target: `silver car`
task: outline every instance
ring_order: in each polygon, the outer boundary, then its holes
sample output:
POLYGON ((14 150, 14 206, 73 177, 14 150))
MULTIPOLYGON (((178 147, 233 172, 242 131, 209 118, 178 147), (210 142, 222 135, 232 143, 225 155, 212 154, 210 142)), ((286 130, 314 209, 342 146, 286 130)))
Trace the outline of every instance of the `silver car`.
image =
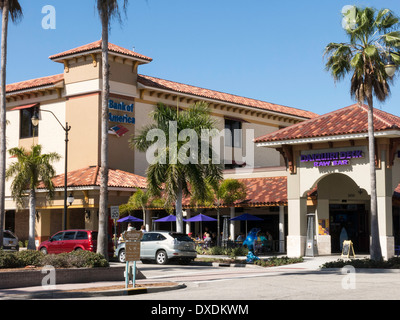
POLYGON ((18 239, 12 232, 8 230, 4 230, 3 233, 3 249, 6 250, 15 251, 19 251, 19 246, 18 239))
MULTIPOLYGON (((144 263, 155 260, 159 264, 166 264, 171 260, 177 260, 183 263, 189 263, 196 258, 197 255, 194 241, 186 234, 166 231, 152 231, 144 233, 141 240, 140 253, 140 260, 144 263)), ((120 262, 125 262, 125 242, 119 244, 115 252, 120 262)))

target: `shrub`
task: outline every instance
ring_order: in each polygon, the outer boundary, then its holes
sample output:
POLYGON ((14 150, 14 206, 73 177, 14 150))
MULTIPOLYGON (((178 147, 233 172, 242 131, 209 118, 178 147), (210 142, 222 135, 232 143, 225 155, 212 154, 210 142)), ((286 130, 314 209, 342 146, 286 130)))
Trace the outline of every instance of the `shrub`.
POLYGON ((363 268, 386 269, 400 269, 400 257, 393 257, 387 260, 381 260, 377 261, 369 259, 362 259, 346 260, 340 259, 336 261, 324 263, 320 268, 342 268, 345 266, 352 266, 355 268, 363 268))
POLYGON ((18 266, 17 260, 14 254, 4 251, 1 247, 0 249, 0 268, 14 268, 18 266))
POLYGON ((37 266, 41 266, 41 261, 43 257, 44 256, 42 252, 33 250, 25 250, 23 251, 19 251, 14 253, 14 255, 17 261, 18 266, 23 267, 30 265, 37 266))
POLYGON ((298 258, 290 258, 286 256, 284 257, 273 257, 268 259, 264 259, 256 260, 254 263, 254 264, 259 265, 263 267, 268 267, 285 265, 303 262, 304 260, 302 257, 298 258))
POLYGON ((56 268, 81 268, 86 267, 90 268, 95 267, 108 267, 109 265, 108 261, 103 256, 99 254, 87 251, 76 251, 68 253, 63 253, 56 255, 53 254, 45 255, 39 251, 27 250, 16 252, 6 252, 0 249, 0 268, 11 268, 24 267, 30 265, 39 266, 50 265, 56 268))
POLYGON ((95 253, 87 251, 75 251, 68 253, 62 253, 57 255, 51 254, 45 256, 42 260, 43 265, 50 265, 56 268, 82 268, 86 267, 90 268, 95 267, 107 267, 110 265, 107 261, 102 255, 95 253))

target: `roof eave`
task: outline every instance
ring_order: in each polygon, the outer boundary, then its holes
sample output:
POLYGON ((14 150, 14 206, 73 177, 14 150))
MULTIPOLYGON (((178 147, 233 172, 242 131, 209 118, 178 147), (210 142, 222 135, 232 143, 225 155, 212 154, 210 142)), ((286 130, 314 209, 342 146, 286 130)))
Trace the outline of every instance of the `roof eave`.
MULTIPOLYGON (((103 49, 99 48, 93 48, 95 49, 91 49, 83 51, 65 55, 53 57, 52 56, 48 57, 53 61, 56 62, 63 63, 63 60, 68 59, 79 57, 83 55, 89 55, 95 53, 101 53, 103 49)), ((151 58, 147 59, 138 57, 113 51, 114 50, 108 50, 109 54, 111 53, 122 58, 129 58, 133 60, 138 61, 144 64, 151 62, 152 60, 151 58)))
MULTIPOLYGON (((349 140, 364 139, 368 137, 368 132, 364 132, 360 133, 348 134, 339 135, 316 137, 304 138, 284 140, 273 141, 261 142, 256 142, 256 147, 267 147, 276 148, 280 147, 284 145, 296 145, 312 143, 318 143, 340 141, 349 140)), ((376 138, 387 137, 400 137, 400 130, 385 130, 383 131, 375 131, 374 135, 376 138)))
POLYGON ((143 84, 138 82, 138 89, 144 89, 158 91, 171 94, 172 93, 186 97, 190 97, 191 98, 195 97, 204 101, 213 102, 217 101, 222 102, 228 106, 243 107, 263 112, 269 113, 273 115, 282 116, 289 118, 303 121, 311 118, 294 115, 282 112, 279 112, 261 108, 259 108, 243 104, 238 104, 230 102, 223 100, 216 99, 204 97, 199 95, 182 92, 170 89, 164 89, 156 87, 151 86, 147 86, 143 84))

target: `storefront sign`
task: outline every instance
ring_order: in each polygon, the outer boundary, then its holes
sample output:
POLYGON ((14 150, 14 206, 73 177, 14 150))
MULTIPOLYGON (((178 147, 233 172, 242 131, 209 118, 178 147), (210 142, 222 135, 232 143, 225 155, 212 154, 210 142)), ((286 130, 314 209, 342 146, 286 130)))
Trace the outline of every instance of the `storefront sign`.
POLYGON ((133 113, 134 109, 134 104, 127 105, 123 102, 117 103, 112 100, 109 100, 109 107, 108 105, 109 111, 109 121, 111 122, 124 123, 131 124, 135 124, 135 118, 130 116, 126 113, 122 115, 120 114, 115 114, 110 111, 114 111, 113 110, 125 112, 133 113))
POLYGON ((363 158, 365 156, 361 150, 355 150, 353 151, 342 151, 336 152, 318 153, 314 154, 302 155, 300 161, 303 162, 312 162, 314 167, 338 166, 350 165, 350 160, 353 159, 363 158))

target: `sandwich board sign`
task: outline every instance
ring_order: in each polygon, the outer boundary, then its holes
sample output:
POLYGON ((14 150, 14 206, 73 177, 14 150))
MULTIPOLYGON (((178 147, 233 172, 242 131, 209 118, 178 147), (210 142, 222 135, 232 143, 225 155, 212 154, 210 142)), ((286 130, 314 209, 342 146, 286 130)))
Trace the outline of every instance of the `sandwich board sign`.
POLYGON ((125 275, 125 288, 128 288, 129 278, 129 262, 133 261, 134 262, 132 274, 133 280, 132 278, 133 287, 135 287, 136 269, 136 261, 140 260, 140 241, 143 235, 142 231, 131 230, 133 231, 127 231, 124 233, 125 245, 125 258, 126 262, 125 275))
POLYGON ((355 258, 355 254, 353 244, 351 240, 344 240, 343 243, 342 255, 341 256, 342 258, 345 257, 349 258, 352 254, 353 258, 355 258))

